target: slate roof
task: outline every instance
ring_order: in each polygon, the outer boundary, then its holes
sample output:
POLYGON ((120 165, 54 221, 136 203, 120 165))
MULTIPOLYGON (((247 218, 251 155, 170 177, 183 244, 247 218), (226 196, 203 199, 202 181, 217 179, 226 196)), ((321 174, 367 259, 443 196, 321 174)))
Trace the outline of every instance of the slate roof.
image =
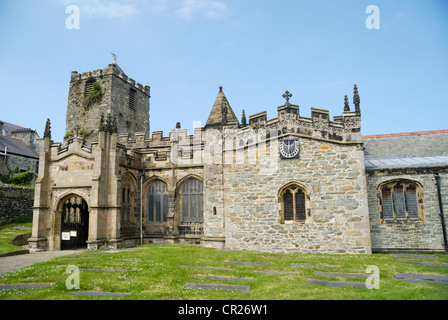
POLYGON ((439 167, 448 166, 448 156, 442 156, 438 157, 422 157, 408 158, 390 159, 386 159, 366 160, 365 162, 366 170, 373 169, 385 169, 404 168, 439 167))
MULTIPOLYGON (((11 136, 11 133, 15 131, 36 131, 29 128, 24 128, 24 127, 13 124, 0 120, 3 124, 3 135, 7 136, 11 136)), ((1 136, 1 131, 0 134, 1 136)))
POLYGON ((448 130, 435 131, 397 134, 373 136, 367 136, 363 137, 365 149, 365 160, 366 170, 405 168, 412 168, 435 167, 448 166, 448 130))
POLYGON ((25 144, 22 140, 5 136, 0 136, 0 151, 3 155, 5 152, 5 148, 7 148, 7 154, 11 154, 18 155, 31 158, 39 159, 39 156, 25 144))
POLYGON ((212 126, 221 125, 222 123, 222 107, 225 107, 226 109, 227 122, 234 122, 239 123, 237 118, 234 113, 232 108, 231 107, 222 90, 222 87, 220 87, 220 92, 219 92, 211 111, 211 112, 207 121, 206 126, 212 126))

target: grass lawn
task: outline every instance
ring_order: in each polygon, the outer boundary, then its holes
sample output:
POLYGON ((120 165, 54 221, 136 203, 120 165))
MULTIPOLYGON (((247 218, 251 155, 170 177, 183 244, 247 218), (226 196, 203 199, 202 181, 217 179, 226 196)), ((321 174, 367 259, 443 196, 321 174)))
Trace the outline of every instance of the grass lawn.
POLYGON ((390 254, 358 255, 271 254, 255 252, 239 252, 176 244, 177 245, 146 245, 130 250, 120 250, 101 254, 85 251, 37 264, 0 276, 0 284, 37 283, 54 283, 50 286, 38 289, 0 290, 0 300, 91 300, 95 299, 140 300, 169 300, 173 299, 192 300, 393 300, 448 300, 448 286, 439 284, 413 283, 395 279, 395 273, 415 273, 448 276, 448 266, 436 267, 401 262, 398 260, 448 263, 448 255, 435 254, 439 260, 398 258, 390 254), (365 283, 366 279, 343 276, 319 275, 314 272, 332 272, 366 274, 366 268, 372 264, 379 268, 380 289, 372 289, 349 287, 329 287, 306 283, 308 279, 314 279, 365 283), (66 274, 67 266, 75 266, 80 269, 98 269, 110 271, 79 271, 80 291, 112 292, 131 294, 124 297, 104 297, 69 294, 72 290, 67 289, 66 282, 72 274, 66 274), (214 290, 188 289, 183 286, 188 283, 225 284, 250 286, 249 292, 214 290), (227 261, 261 262, 270 264, 249 265, 230 264, 227 261), (298 264, 338 266, 334 268, 299 267, 290 264, 298 264), (203 276, 212 276, 245 278, 246 282, 234 279, 210 279, 203 276), (293 274, 275 274, 259 273, 254 271, 297 272, 293 274), (217 269, 198 269, 193 267, 212 267, 217 269))
POLYGON ((32 228, 32 222, 25 223, 21 222, 14 222, 0 226, 0 254, 5 253, 11 252, 13 251, 24 250, 24 248, 20 246, 16 246, 8 243, 20 234, 31 233, 31 230, 23 230, 15 227, 21 227, 32 228))

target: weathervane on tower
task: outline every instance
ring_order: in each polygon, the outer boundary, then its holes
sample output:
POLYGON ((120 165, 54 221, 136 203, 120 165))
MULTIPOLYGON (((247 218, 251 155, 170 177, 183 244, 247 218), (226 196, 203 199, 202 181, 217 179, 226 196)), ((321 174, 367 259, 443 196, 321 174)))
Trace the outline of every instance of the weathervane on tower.
POLYGON ((116 58, 117 56, 113 53, 111 53, 113 57, 113 63, 116 64, 116 58))

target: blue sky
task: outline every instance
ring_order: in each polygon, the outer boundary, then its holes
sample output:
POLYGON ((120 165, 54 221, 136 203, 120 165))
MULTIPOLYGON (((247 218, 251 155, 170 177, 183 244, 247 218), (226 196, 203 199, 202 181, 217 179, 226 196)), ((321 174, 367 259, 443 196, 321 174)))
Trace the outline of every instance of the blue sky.
POLYGON ((358 84, 361 99, 362 133, 368 135, 448 129, 448 0, 321 0, 309 1, 287 0, 70 0, 0 0, 0 119, 37 130, 42 137, 46 119, 51 118, 53 140, 62 141, 64 135, 68 91, 71 71, 85 72, 105 68, 112 60, 111 51, 118 56, 117 62, 127 75, 142 84, 151 86, 151 131, 163 130, 165 137, 178 121, 192 133, 194 120, 205 124, 221 85, 236 115, 240 118, 243 108, 247 116, 266 110, 269 118, 277 117, 277 107, 285 102, 281 95, 288 89, 292 94, 291 103, 300 105, 301 116, 310 116, 311 107, 329 110, 331 117, 343 113, 344 95, 348 95, 352 109, 353 84, 358 84), (365 24, 370 15, 365 10, 370 4, 379 8, 380 29, 368 29, 365 24), (68 5, 78 6, 80 15, 79 29, 67 29, 68 5))

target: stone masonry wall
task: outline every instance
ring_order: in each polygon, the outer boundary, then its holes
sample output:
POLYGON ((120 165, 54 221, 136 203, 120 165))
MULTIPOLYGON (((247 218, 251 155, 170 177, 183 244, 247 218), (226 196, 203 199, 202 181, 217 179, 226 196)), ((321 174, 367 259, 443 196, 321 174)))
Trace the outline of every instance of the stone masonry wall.
POLYGON ((27 216, 31 221, 33 216, 34 189, 30 189, 13 187, 2 185, 0 185, 0 225, 6 223, 10 220, 22 216, 27 216))
POLYGON ((38 168, 38 160, 40 159, 35 158, 31 158, 19 156, 11 154, 9 154, 7 158, 7 160, 6 165, 12 170, 16 169, 17 167, 22 171, 29 171, 36 172, 38 168))
MULTIPOLYGON (((370 172, 367 177, 367 183, 372 244, 372 250, 377 251, 392 249, 429 250, 438 250, 443 249, 443 239, 436 183, 433 173, 418 173, 409 171, 409 173, 401 172, 390 173, 370 172), (379 223, 380 217, 380 213, 378 210, 378 203, 377 188, 382 182, 398 178, 414 180, 419 182, 423 187, 423 201, 425 222, 388 223, 390 224, 379 223)), ((448 203, 448 175, 446 172, 441 175, 441 187, 442 199, 445 209, 448 203)), ((445 213, 445 221, 448 222, 448 215, 445 213)))
POLYGON ((278 159, 278 169, 268 174, 263 174, 259 164, 225 165, 224 208, 226 215, 225 225, 226 248, 248 250, 290 253, 294 252, 309 253, 362 253, 367 254, 371 253, 369 223, 363 151, 355 144, 338 144, 302 138, 300 142, 300 159, 278 159), (296 182, 305 188, 309 199, 310 216, 303 222, 279 222, 281 203, 278 193, 281 188, 290 182, 296 182))
POLYGON ((72 72, 68 101, 66 120, 66 133, 69 132, 75 134, 77 128, 92 133, 92 137, 95 137, 100 125, 101 114, 105 114, 109 108, 111 99, 110 95, 111 75, 101 76, 103 72, 85 73, 82 76, 76 72, 72 72), (102 100, 88 107, 86 105, 86 98, 85 93, 88 80, 97 82, 101 87, 103 94, 102 100))
POLYGON ((144 132, 147 137, 149 133, 149 87, 147 87, 147 91, 145 94, 140 84, 140 91, 135 85, 135 81, 126 77, 122 74, 123 79, 117 76, 112 77, 111 89, 111 115, 117 117, 117 125, 119 133, 129 133, 144 132), (134 108, 129 107, 130 92, 131 88, 134 92, 134 108))
POLYGON ((77 129, 86 131, 90 133, 89 139, 96 139, 102 114, 106 117, 109 112, 112 117, 116 117, 117 123, 118 133, 131 133, 142 132, 149 133, 149 99, 150 89, 148 85, 144 87, 130 78, 128 78, 116 65, 112 64, 102 70, 97 70, 80 74, 76 71, 72 71, 68 101, 66 121, 66 132, 71 132, 75 134, 77 129), (88 98, 85 93, 89 83, 96 82, 101 86, 103 94, 101 101, 94 103, 89 106, 86 103, 88 98), (131 88, 135 93, 134 108, 129 108, 129 98, 131 88))

